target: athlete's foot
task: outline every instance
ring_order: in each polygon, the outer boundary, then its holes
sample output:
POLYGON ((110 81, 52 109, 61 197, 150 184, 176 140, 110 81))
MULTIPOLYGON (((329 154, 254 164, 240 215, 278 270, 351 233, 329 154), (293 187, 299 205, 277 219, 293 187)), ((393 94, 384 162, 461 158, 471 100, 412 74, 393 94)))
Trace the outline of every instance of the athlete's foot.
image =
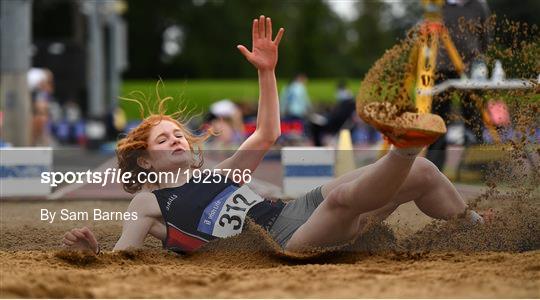
POLYGON ((374 102, 358 106, 358 114, 364 121, 374 127, 387 137, 392 144, 399 148, 404 148, 423 147, 431 144, 446 132, 446 127, 444 122, 440 116, 434 114, 428 113, 399 112, 397 105, 387 102, 374 102))

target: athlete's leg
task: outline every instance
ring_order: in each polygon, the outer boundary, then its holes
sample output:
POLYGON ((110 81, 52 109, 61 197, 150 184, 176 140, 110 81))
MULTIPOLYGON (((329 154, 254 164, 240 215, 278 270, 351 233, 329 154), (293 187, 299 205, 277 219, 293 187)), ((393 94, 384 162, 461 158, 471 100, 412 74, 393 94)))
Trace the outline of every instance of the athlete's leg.
MULTIPOLYGON (((425 214, 434 218, 446 219, 464 212, 466 208, 465 202, 451 183, 431 162, 423 158, 416 158, 408 175, 396 194, 387 202, 383 206, 373 210, 363 212, 351 217, 351 208, 340 203, 333 203, 332 196, 344 186, 354 184, 353 175, 359 175, 371 172, 372 167, 377 165, 371 165, 352 172, 341 177, 324 186, 323 193, 325 199, 315 211, 310 219, 302 226, 298 230, 290 240, 287 248, 291 250, 300 250, 304 245, 317 246, 327 246, 349 241, 353 239, 363 232, 364 228, 368 221, 381 221, 387 218, 399 205, 414 200, 416 204, 425 214)), ((367 194, 378 194, 378 191, 368 188, 363 191, 359 191, 355 197, 356 201, 363 201, 367 194)))
MULTIPOLYGON (((442 219, 448 219, 456 216, 462 213, 466 210, 467 206, 464 200, 455 187, 445 175, 439 171, 437 167, 429 161, 425 160, 426 163, 430 164, 433 169, 434 176, 428 179, 429 183, 428 186, 423 189, 423 193, 419 198, 414 199, 415 203, 420 210, 427 215, 433 218, 442 219)), ((399 199, 399 201, 405 200, 407 199, 399 199)))
POLYGON ((393 200, 383 207, 374 211, 361 215, 359 219, 359 235, 363 232, 363 227, 368 221, 375 222, 379 222, 384 220, 398 208, 402 204, 413 201, 420 210, 427 215, 433 218, 440 219, 448 219, 461 214, 467 209, 467 205, 457 190, 444 174, 443 175, 432 162, 424 158, 417 158, 406 180, 396 196, 393 200))
POLYGON ((407 157, 396 150, 393 150, 370 166, 369 171, 363 172, 356 178, 334 188, 326 195, 325 199, 315 210, 312 215, 293 235, 286 247, 291 250, 300 250, 305 247, 316 246, 329 246, 348 241, 355 236, 358 230, 358 218, 361 214, 381 208, 393 199, 405 180, 415 160, 414 157, 407 157))
MULTIPOLYGON (((408 175, 402 187, 398 192, 396 196, 391 202, 395 202, 399 205, 410 201, 414 201, 420 210, 432 218, 447 219, 458 214, 462 213, 466 206, 464 201, 455 187, 447 177, 431 162, 425 158, 419 157, 416 158, 408 175)), ((369 165, 349 172, 323 185, 321 191, 324 199, 335 188, 342 184, 350 182, 357 178, 362 174, 369 171, 373 165, 369 165)))
POLYGON ((286 246, 288 250, 302 250, 313 246, 318 247, 330 246, 349 241, 357 235, 360 229, 360 216, 371 211, 383 208, 396 198, 398 192, 406 180, 420 150, 413 147, 423 147, 433 142, 437 137, 446 132, 446 128, 441 118, 435 115, 405 112, 401 113, 396 105, 389 103, 369 103, 365 105, 360 101, 357 111, 362 119, 382 132, 397 148, 393 148, 389 153, 372 165, 365 172, 361 172, 357 178, 339 185, 332 189, 324 189, 327 194, 325 199, 315 210, 311 216, 293 235, 286 246))

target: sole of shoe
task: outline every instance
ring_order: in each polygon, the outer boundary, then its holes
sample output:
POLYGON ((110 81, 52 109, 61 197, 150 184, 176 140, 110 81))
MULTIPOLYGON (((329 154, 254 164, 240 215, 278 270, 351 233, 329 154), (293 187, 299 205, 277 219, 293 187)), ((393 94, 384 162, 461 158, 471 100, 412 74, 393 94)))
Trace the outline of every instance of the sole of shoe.
POLYGON ((359 116, 367 123, 373 126, 383 134, 389 138, 392 143, 397 147, 413 147, 426 146, 433 143, 438 138, 446 132, 446 127, 444 122, 440 116, 433 114, 423 114, 408 112, 399 113, 396 106, 388 102, 375 102, 365 105, 359 105, 358 110, 359 116))

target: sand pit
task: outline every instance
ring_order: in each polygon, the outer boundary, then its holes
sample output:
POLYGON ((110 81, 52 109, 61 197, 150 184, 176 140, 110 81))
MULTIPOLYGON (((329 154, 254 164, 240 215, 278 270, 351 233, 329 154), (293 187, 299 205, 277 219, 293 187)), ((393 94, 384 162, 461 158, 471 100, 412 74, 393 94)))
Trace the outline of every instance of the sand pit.
MULTIPOLYGON (((484 298, 540 298, 540 202, 537 173, 513 171, 513 165, 524 160, 521 156, 528 145, 526 140, 517 136, 511 142, 511 156, 497 162, 502 173, 492 172, 493 180, 488 179, 489 192, 476 199, 468 199, 472 206, 480 210, 495 208, 495 220, 483 226, 472 226, 456 220, 434 222, 423 216, 413 204, 404 205, 382 225, 376 225, 354 244, 339 251, 329 252, 307 259, 291 258, 276 252, 256 228, 248 228, 242 235, 208 244, 199 253, 181 255, 161 250, 161 242, 149 237, 141 250, 115 252, 110 251, 119 237, 122 227, 120 221, 58 221, 50 223, 40 220, 40 209, 59 211, 64 208, 74 211, 92 211, 95 207, 105 211, 125 211, 128 201, 67 201, 17 202, 1 201, 0 240, 0 296, 34 298, 218 298, 239 297, 244 298, 375 297, 484 298), (104 251, 99 255, 64 250, 60 245, 63 233, 73 227, 88 226, 95 232, 104 251), (496 191, 501 181, 508 192, 496 191)), ((397 104, 400 111, 413 111, 412 102, 403 91, 403 79, 411 65, 407 59, 411 44, 406 41, 387 52, 367 75, 360 91, 360 100, 366 103, 384 100, 397 104)), ((504 94, 511 108, 516 131, 524 132, 538 125, 537 90, 504 94)), ((530 70, 514 67, 512 77, 526 77, 530 70)), ((530 58, 518 57, 522 64, 539 68, 529 62, 538 57, 532 54, 530 58)), ((523 53, 534 53, 525 44, 523 53)), ((497 53, 493 58, 506 55, 497 53)))
POLYGON ((114 253, 110 252, 120 233, 122 222, 114 221, 85 222, 57 221, 51 224, 39 220, 40 209, 59 210, 63 208, 89 212, 96 207, 105 210, 124 210, 129 203, 125 201, 108 201, 2 202, 1 240, 0 244, 1 280, 0 293, 2 297, 32 297, 36 298, 81 297, 115 298, 144 297, 426 297, 540 297, 540 203, 537 197, 527 201, 526 209, 510 213, 517 206, 510 200, 478 203, 480 207, 496 207, 499 217, 489 226, 475 229, 453 221, 433 223, 422 215, 412 204, 404 206, 388 219, 388 226, 377 226, 359 242, 348 249, 305 260, 290 259, 276 254, 255 229, 250 229, 240 236, 208 245, 201 252, 190 255, 181 255, 161 250, 160 242, 149 237, 143 250, 114 253), (62 250, 59 245, 63 232, 73 227, 87 225, 95 231, 105 251, 98 256, 62 250))

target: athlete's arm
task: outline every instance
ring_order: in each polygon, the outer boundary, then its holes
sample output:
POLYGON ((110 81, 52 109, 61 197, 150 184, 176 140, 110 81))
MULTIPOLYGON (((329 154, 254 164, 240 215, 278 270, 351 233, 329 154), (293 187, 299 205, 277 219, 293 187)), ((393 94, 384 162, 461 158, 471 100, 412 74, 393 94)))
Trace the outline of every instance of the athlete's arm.
MULTIPOLYGON (((132 216, 136 212, 137 220, 125 220, 123 225, 122 234, 115 246, 113 250, 124 250, 130 248, 138 248, 142 246, 145 238, 150 231, 152 226, 156 222, 156 218, 160 215, 159 207, 153 193, 143 192, 136 195, 131 202, 127 210, 132 216)), ((92 231, 86 227, 81 228, 75 228, 65 233, 63 240, 64 245, 72 249, 89 250, 95 253, 99 253, 99 245, 92 231)))
POLYGON ((262 16, 258 19, 253 20, 252 35, 253 43, 251 52, 244 45, 239 45, 238 48, 248 61, 258 70, 259 86, 259 98, 257 120, 257 126, 255 132, 249 137, 242 144, 233 156, 220 163, 216 168, 226 169, 255 170, 266 153, 275 142, 281 134, 280 129, 280 121, 279 100, 275 73, 275 69, 278 59, 278 47, 284 31, 281 27, 273 41, 272 38, 272 24, 270 18, 266 18, 262 16))
POLYGON ((138 218, 134 219, 125 220, 123 224, 122 234, 112 251, 123 250, 130 248, 139 248, 143 246, 144 241, 156 219, 155 220, 156 208, 159 215, 160 211, 154 194, 147 192, 141 192, 136 195, 131 202, 127 210, 132 216, 135 212, 138 218))

